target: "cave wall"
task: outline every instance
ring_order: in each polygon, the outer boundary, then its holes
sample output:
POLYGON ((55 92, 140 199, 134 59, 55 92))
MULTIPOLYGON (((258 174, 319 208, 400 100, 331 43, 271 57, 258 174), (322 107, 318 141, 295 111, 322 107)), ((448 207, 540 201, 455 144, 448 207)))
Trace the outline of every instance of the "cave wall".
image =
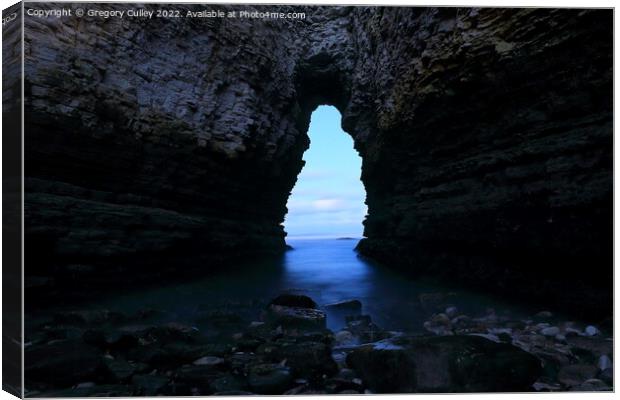
POLYGON ((612 184, 613 149, 612 78, 612 16, 609 10, 489 9, 442 9, 425 11, 406 22, 399 10, 386 10, 365 38, 381 61, 372 75, 377 85, 376 129, 365 145, 364 170, 370 213, 365 225, 367 238, 360 245, 361 252, 407 270, 441 276, 457 283, 467 283, 506 295, 544 301, 576 311, 597 309, 606 312, 612 308, 612 184), (399 39, 404 34, 413 38, 408 44, 399 39), (396 32, 386 27, 402 27, 396 32))
MULTIPOLYGON (((187 269, 208 270, 238 256, 283 251, 284 241, 283 221, 287 196, 302 165, 304 123, 295 101, 293 61, 296 57, 295 30, 285 22, 257 24, 231 19, 137 21, 125 19, 98 19, 80 23, 77 19, 26 19, 26 198, 27 243, 38 251, 32 253, 26 270, 33 277, 54 275, 55 280, 100 281, 103 273, 113 281, 126 272, 144 272, 144 276, 152 279, 165 272, 180 275, 187 269)), ((119 9, 126 6, 115 5, 101 9, 119 9)))
MULTIPOLYGON (((360 251, 393 267, 501 290, 505 294, 541 298, 556 289, 562 306, 595 306, 610 299, 612 217, 612 10, 337 7, 278 7, 281 11, 306 11, 307 19, 274 21, 231 19, 129 21, 125 20, 26 19, 26 241, 36 251, 27 262, 27 272, 35 283, 52 274, 57 282, 118 280, 119 273, 145 273, 150 277, 196 269, 204 273, 236 258, 284 250, 283 226, 287 198, 303 165, 301 157, 309 142, 306 135, 311 111, 319 104, 334 104, 343 115, 343 125, 363 158, 363 174, 369 212, 360 251)), ((274 7, 216 7, 224 10, 274 7)))

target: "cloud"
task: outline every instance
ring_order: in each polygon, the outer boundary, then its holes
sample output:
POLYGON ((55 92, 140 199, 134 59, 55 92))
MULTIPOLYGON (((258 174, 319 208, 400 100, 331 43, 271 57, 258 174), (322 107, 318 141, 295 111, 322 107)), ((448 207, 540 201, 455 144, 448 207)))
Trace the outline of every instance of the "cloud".
POLYGON ((325 211, 341 209, 346 205, 346 202, 341 199, 335 198, 330 198, 328 199, 321 199, 313 201, 312 205, 316 210, 325 211))
POLYGON ((320 180, 324 179, 326 180, 331 178, 336 175, 333 171, 321 169, 304 168, 301 172, 298 177, 299 180, 303 179, 306 180, 318 179, 320 180))

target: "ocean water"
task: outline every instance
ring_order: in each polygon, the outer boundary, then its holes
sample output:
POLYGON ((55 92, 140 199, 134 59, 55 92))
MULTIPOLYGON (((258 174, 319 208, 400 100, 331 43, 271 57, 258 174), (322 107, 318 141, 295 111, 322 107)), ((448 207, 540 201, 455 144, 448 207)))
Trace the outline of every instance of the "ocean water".
MULTIPOLYGON (((280 293, 289 292, 308 295, 322 307, 327 304, 352 299, 361 301, 363 314, 371 315, 373 321, 383 329, 416 332, 423 332, 423 324, 433 313, 443 311, 419 300, 425 298, 444 297, 447 303, 473 317, 485 315, 489 308, 518 317, 532 311, 500 299, 447 287, 427 280, 412 278, 359 256, 355 250, 357 240, 320 239, 287 241, 293 248, 280 257, 255 261, 187 283, 166 285, 156 288, 114 296, 97 302, 91 307, 104 308, 131 313, 146 309, 159 310, 163 319, 192 325, 205 330, 210 329, 209 323, 205 321, 205 314, 213 315, 213 311, 240 315, 244 320, 259 320, 261 311, 269 301, 280 293)), ((326 310, 328 329, 337 330, 345 326, 345 314, 326 310)))

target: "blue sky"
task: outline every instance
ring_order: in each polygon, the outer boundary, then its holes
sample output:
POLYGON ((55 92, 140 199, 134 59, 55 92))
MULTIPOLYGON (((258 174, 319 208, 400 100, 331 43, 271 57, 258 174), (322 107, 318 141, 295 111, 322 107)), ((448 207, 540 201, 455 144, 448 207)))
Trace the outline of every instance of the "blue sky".
POLYGON ((362 222, 368 210, 364 203, 366 194, 361 179, 361 159, 353 146, 353 139, 341 129, 341 116, 335 107, 327 106, 320 106, 313 112, 309 129, 310 147, 304 154, 303 158, 306 162, 287 204, 289 210, 284 223, 289 238, 319 238, 350 237, 361 238, 363 231, 362 222))

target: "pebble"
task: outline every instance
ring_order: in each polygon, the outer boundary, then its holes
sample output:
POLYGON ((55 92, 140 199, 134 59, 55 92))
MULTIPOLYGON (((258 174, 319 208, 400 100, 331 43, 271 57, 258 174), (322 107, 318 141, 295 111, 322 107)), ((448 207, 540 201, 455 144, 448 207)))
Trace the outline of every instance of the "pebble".
POLYGON ((568 336, 577 336, 581 335, 581 331, 575 328, 571 327, 566 327, 565 330, 565 335, 568 336))
POLYGON ((80 388, 90 388, 95 386, 95 383, 93 382, 84 382, 76 385, 75 387, 79 389, 80 388))
POLYGON ((561 386, 557 384, 550 384, 542 382, 537 382, 533 384, 533 388, 537 391, 557 391, 561 389, 561 386))
POLYGON ((510 328, 492 328, 487 331, 491 334, 497 335, 504 334, 511 335, 512 333, 512 329, 510 328))
POLYGON ((599 330, 595 327, 591 325, 590 325, 586 327, 584 333, 587 336, 594 336, 598 334, 599 332, 599 330))
POLYGON ((613 371, 613 366, 610 367, 601 372, 599 376, 601 380, 610 385, 613 385, 614 374, 613 371))
POLYGON ((601 371, 605 371, 607 369, 611 368, 613 364, 612 363, 611 359, 606 355, 603 355, 599 358, 598 363, 598 367, 601 371))
POLYGON ((566 340, 566 336, 563 334, 560 333, 555 336, 555 340, 559 342, 565 342, 566 340))
POLYGON ((589 379, 578 385, 574 386, 569 389, 572 391, 608 391, 612 390, 606 383, 601 380, 597 379, 589 379))
POLYGON ((439 325, 443 325, 447 326, 450 325, 450 318, 445 314, 441 313, 432 317, 431 322, 434 324, 439 325))
POLYGON ((193 362, 194 365, 201 366, 214 366, 219 365, 224 363, 224 359, 218 357, 210 356, 205 356, 193 362))
POLYGON ((549 337, 553 336, 553 337, 557 336, 560 332, 559 328, 557 327, 551 326, 553 327, 548 327, 541 329, 540 333, 545 336, 549 336, 549 337))
POLYGON ((354 342, 354 337, 352 333, 346 330, 341 330, 334 335, 334 339, 337 344, 340 345, 350 344, 354 342))
POLYGON ((445 313, 449 318, 453 318, 457 316, 458 314, 458 310, 456 307, 452 306, 445 309, 445 313))

